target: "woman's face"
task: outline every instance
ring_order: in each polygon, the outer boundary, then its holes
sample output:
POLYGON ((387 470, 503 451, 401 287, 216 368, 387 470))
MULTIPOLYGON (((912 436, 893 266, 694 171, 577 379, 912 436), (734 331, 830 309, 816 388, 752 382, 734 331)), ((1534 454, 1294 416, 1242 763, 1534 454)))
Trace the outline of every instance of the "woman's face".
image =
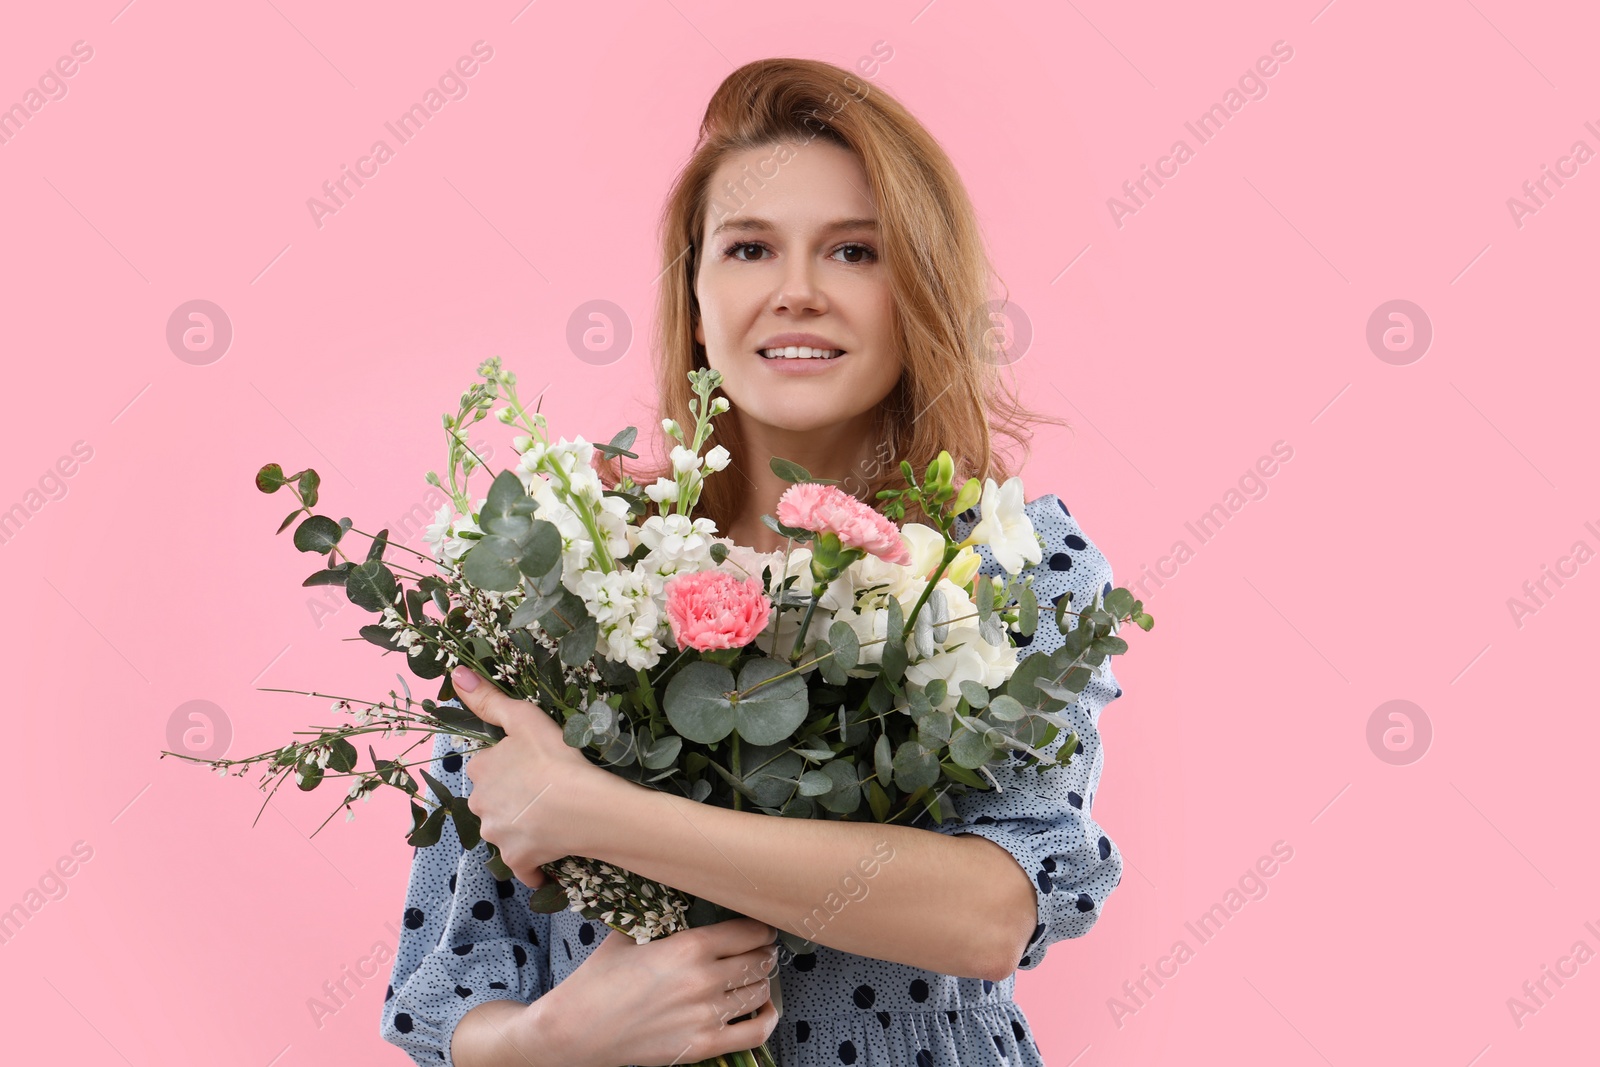
POLYGON ((713 177, 695 284, 700 313, 694 336, 706 349, 709 366, 723 374, 723 388, 741 422, 795 433, 839 428, 868 414, 892 391, 902 372, 901 357, 894 339, 892 297, 864 169, 852 151, 817 139, 805 145, 774 145, 729 156, 713 177), (831 358, 766 358, 761 350, 794 345, 844 352, 831 358))

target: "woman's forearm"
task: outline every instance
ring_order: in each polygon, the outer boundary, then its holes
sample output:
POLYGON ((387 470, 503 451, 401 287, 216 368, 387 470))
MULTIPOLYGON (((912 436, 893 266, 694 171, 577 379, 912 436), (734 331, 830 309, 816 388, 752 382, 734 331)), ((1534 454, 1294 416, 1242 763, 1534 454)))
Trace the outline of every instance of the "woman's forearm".
POLYGON ((1032 883, 1010 852, 977 835, 946 835, 901 825, 781 817, 721 808, 618 780, 617 803, 589 854, 831 948, 949 974, 999 980, 1014 971, 1037 921, 1037 899, 1032 883))
POLYGON ((511 1000, 494 1000, 477 1005, 466 1013, 456 1027, 451 1040, 451 1060, 459 1067, 565 1067, 582 1062, 566 1046, 560 1030, 562 1018, 549 993, 527 1005, 511 1000))

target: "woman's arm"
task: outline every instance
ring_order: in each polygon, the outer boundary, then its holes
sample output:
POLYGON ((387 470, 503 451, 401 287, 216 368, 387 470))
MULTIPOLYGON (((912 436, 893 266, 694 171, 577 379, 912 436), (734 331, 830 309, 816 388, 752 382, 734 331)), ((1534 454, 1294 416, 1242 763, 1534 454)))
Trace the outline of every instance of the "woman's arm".
POLYGON ((464 1015, 454 1029, 450 1050, 451 1060, 456 1067, 567 1067, 575 1061, 565 1053, 564 1037, 560 1031, 563 1015, 556 1003, 560 983, 530 1004, 506 1000, 487 1001, 476 1006, 464 1015))
POLYGON ((712 806, 616 778, 616 799, 609 818, 598 820, 591 855, 835 949, 949 974, 1002 980, 1014 970, 1038 919, 1033 884, 1013 856, 996 843, 974 835, 946 836, 903 825, 778 817, 712 806))

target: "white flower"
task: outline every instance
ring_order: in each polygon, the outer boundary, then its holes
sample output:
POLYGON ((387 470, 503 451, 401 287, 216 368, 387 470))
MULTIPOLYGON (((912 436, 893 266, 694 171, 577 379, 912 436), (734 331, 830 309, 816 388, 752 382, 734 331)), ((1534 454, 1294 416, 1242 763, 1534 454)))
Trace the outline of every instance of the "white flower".
POLYGON ((653 485, 645 487, 646 496, 658 505, 662 505, 671 500, 675 500, 679 491, 678 483, 674 479, 662 477, 657 479, 653 485))
POLYGON ((729 451, 721 445, 716 445, 708 452, 705 458, 706 465, 713 471, 720 471, 726 468, 731 458, 729 451))
POLYGON ((438 547, 448 532, 451 521, 454 515, 453 503, 447 501, 440 507, 433 520, 424 530, 424 539, 432 551, 436 559, 439 558, 438 547))
POLYGON ((695 451, 681 445, 675 445, 670 452, 670 457, 673 469, 677 475, 684 475, 699 470, 701 463, 700 458, 695 451))
POLYGON ((980 504, 981 519, 968 534, 974 543, 987 544, 1000 567, 1008 574, 1018 574, 1026 565, 1039 563, 1042 558, 1042 550, 1024 506, 1022 478, 1014 476, 1000 486, 992 478, 985 478, 980 504))
POLYGON ((575 593, 582 598, 590 614, 595 618, 599 633, 598 650, 609 659, 627 664, 637 670, 653 667, 667 650, 658 638, 664 623, 658 599, 661 587, 646 574, 627 570, 604 573, 597 570, 585 570, 578 575, 575 593))
POLYGON ((928 577, 941 560, 945 542, 944 536, 932 527, 917 523, 903 523, 899 529, 910 547, 912 561, 906 567, 911 573, 923 578, 928 577))
POLYGON ((639 567, 662 577, 668 577, 681 571, 706 569, 710 564, 710 550, 716 530, 715 521, 705 517, 691 519, 685 515, 655 515, 647 518, 639 529, 639 542, 647 547, 649 554, 639 567))

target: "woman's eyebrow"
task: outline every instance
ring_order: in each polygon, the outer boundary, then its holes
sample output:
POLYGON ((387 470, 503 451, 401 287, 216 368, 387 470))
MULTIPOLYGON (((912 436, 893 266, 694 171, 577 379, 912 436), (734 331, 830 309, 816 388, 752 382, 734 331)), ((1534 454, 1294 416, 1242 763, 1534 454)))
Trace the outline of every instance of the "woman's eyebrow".
MULTIPOLYGON (((714 237, 723 232, 766 232, 776 228, 770 220, 757 217, 743 217, 722 222, 712 232, 710 236, 714 237)), ((845 230, 878 229, 878 221, 874 218, 847 218, 834 221, 823 226, 820 232, 827 233, 845 230)))

